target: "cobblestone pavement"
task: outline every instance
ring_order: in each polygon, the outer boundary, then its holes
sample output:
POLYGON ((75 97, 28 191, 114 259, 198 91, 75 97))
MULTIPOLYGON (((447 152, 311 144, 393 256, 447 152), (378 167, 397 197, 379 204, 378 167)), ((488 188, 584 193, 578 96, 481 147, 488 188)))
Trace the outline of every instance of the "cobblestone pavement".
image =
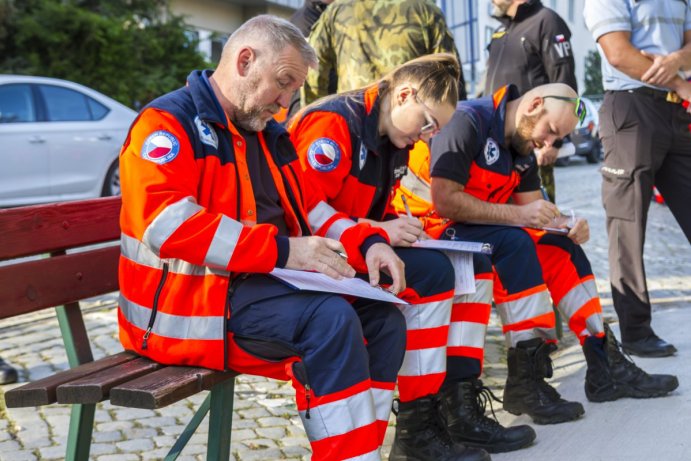
MULTIPOLYGON (((233 426, 232 453, 236 460, 306 460, 310 458, 308 444, 292 399, 293 392, 290 384, 256 377, 242 376, 237 379, 233 426)), ((163 458, 205 395, 201 394, 158 411, 139 410, 98 404, 91 458, 100 461, 158 460, 163 458)), ((645 252, 650 288, 656 310, 671 307, 691 307, 691 248, 666 207, 652 203, 645 252)), ((4 409, 4 398, 0 398, 0 461, 38 461, 63 459, 69 420, 69 406, 55 405, 34 408, 4 409)), ((40 378, 68 367, 56 319, 50 309, 39 313, 0 321, 0 356, 19 368, 21 383, 40 378)), ((609 294, 606 235, 604 225, 604 213, 600 204, 600 178, 596 166, 573 161, 571 166, 557 169, 557 203, 563 209, 572 208, 591 223, 591 240, 584 247, 591 260, 603 301, 606 317, 615 320, 609 294)), ((85 318, 96 358, 120 351, 115 310, 115 295, 84 303, 85 318)), ((505 352, 500 328, 494 316, 488 332, 484 381, 499 394, 506 373, 505 352)), ((207 427, 203 423, 181 455, 180 460, 205 460, 207 427)), ((383 452, 387 457, 393 433, 391 425, 383 452)), ((575 338, 567 332, 563 342, 566 346, 575 344, 575 338)), ((14 386, 0 386, 0 394, 14 386)), ((583 361, 579 353, 573 360, 583 361)))

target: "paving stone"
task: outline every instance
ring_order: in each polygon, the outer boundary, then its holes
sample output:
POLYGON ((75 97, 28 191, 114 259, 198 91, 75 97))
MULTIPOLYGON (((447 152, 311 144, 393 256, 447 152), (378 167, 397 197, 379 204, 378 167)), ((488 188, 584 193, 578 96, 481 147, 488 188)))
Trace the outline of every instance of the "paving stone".
POLYGON ((123 429, 122 432, 125 440, 138 439, 150 438, 158 435, 158 431, 153 428, 140 428, 137 427, 129 429, 123 429))
POLYGON ((150 450, 154 448, 154 444, 152 440, 148 438, 141 438, 137 439, 133 439, 120 442, 116 443, 117 448, 122 451, 128 453, 138 453, 144 451, 150 450))
POLYGON ((102 443, 109 442, 115 442, 123 440, 123 435, 121 431, 117 430, 112 430, 110 431, 95 431, 92 437, 94 442, 102 443))
POLYGON ((5 461, 3 460, 12 461, 38 461, 38 457, 34 453, 32 450, 21 450, 17 451, 14 451, 7 457, 0 452, 0 461, 5 461))
POLYGON ((139 461, 139 456, 135 454, 129 453, 124 454, 113 454, 103 455, 96 457, 97 461, 139 461))
POLYGON ((168 426, 175 425, 177 422, 175 418, 171 417, 154 416, 150 418, 143 418, 137 419, 137 423, 145 427, 153 428, 157 428, 163 426, 168 426))
POLYGON ((40 456, 41 461, 48 460, 64 460, 66 452, 66 445, 56 445, 58 446, 47 447, 38 449, 40 456))
POLYGON ((262 427, 276 427, 276 426, 280 427, 289 425, 290 421, 286 420, 285 418, 271 417, 263 417, 257 419, 258 424, 262 427))
POLYGON ((286 433, 285 429, 281 427, 272 427, 268 428, 258 428, 254 430, 260 437, 269 439, 278 440, 282 439, 286 433))
POLYGON ((114 454, 118 452, 118 448, 115 444, 109 443, 92 443, 90 450, 90 457, 108 454, 114 454))
POLYGON ((121 431, 128 430, 134 427, 133 422, 126 420, 118 420, 110 422, 96 424, 96 430, 106 432, 108 431, 121 430, 121 431))

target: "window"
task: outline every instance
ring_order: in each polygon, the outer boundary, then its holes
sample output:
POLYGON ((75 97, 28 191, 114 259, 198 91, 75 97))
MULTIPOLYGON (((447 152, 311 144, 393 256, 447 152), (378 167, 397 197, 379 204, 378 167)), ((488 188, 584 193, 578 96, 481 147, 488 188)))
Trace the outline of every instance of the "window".
POLYGON ((0 123, 12 123, 31 122, 36 121, 31 87, 27 84, 9 84, 0 86, 0 123))
POLYGON ((92 120, 91 112, 89 107, 88 98, 83 94, 73 90, 61 87, 49 85, 40 85, 39 88, 44 99, 47 113, 47 121, 87 121, 92 120))
POLYGON ((107 115, 110 110, 105 106, 97 101, 85 95, 88 105, 89 109, 91 113, 91 120, 101 120, 107 115))
POLYGON ((224 46, 228 39, 228 36, 226 35, 213 34, 211 38, 211 61, 215 63, 219 62, 222 52, 224 46))
POLYGON ((573 22, 575 18, 575 9, 574 0, 569 0, 568 3, 568 15, 569 21, 573 22))

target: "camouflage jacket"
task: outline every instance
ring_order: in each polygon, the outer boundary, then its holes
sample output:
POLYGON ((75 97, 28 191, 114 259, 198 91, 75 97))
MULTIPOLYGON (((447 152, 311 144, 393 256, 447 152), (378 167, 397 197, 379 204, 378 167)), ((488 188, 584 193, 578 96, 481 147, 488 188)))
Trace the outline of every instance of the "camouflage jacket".
MULTIPOLYGON (((315 24, 309 37, 309 41, 316 51, 319 61, 319 69, 310 69, 303 90, 303 106, 328 94, 329 72, 335 68, 337 77, 337 91, 341 92, 362 87, 380 78, 396 66, 416 57, 432 53, 447 52, 458 54, 454 41, 441 11, 432 0, 336 0, 326 10, 315 24)), ((465 83, 461 75, 460 87, 461 99, 465 99, 465 83)))

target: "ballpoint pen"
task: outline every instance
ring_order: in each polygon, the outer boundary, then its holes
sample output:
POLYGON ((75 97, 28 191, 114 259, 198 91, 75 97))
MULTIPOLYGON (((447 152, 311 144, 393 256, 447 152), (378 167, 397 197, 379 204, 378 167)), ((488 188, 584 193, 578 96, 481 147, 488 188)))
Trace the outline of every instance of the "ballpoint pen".
POLYGON ((411 218, 413 217, 410 209, 405 195, 401 194, 401 199, 403 203, 406 213, 409 218, 411 218))

